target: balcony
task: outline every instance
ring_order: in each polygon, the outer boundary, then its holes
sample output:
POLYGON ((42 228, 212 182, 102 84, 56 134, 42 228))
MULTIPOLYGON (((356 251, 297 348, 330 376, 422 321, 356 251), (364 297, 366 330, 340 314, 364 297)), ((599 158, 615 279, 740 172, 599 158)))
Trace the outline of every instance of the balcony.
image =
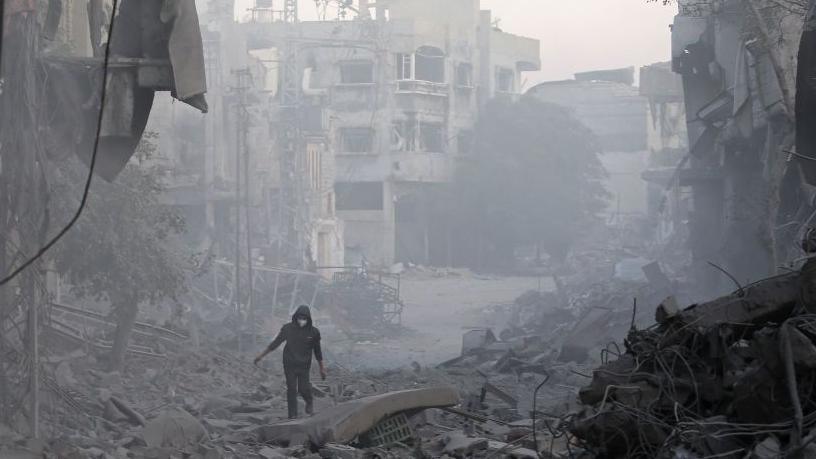
POLYGON ((401 182, 444 183, 450 180, 452 176, 454 157, 443 153, 413 152, 393 152, 389 154, 374 156, 337 156, 337 181, 346 182, 380 182, 390 180, 401 182))
POLYGON ((444 97, 448 97, 449 93, 449 85, 446 83, 440 83, 418 80, 398 80, 396 94, 417 94, 444 97))

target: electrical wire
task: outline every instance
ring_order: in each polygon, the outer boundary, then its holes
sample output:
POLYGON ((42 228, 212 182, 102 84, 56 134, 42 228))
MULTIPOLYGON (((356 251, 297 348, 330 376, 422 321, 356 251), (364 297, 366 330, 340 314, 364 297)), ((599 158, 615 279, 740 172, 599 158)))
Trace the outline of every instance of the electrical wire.
POLYGON ((0 286, 6 285, 40 258, 63 237, 74 226, 81 216, 86 206, 92 181, 99 148, 107 91, 106 91, 109 72, 109 66, 111 50, 111 42, 113 38, 114 26, 119 0, 112 0, 113 5, 110 20, 102 67, 102 80, 100 100, 100 108, 98 116, 94 144, 89 167, 88 175, 86 179, 80 204, 71 220, 50 240, 44 245, 31 257, 9 274, 0 279, 0 286))
POLYGON ((550 377, 550 373, 545 373, 545 378, 535 389, 533 393, 532 410, 532 429, 533 441, 536 453, 540 459, 542 457, 538 447, 537 435, 536 422, 536 409, 537 395, 539 390, 549 381, 550 377))
POLYGON ((744 287, 740 284, 738 280, 726 270, 718 265, 710 261, 706 262, 711 266, 719 271, 725 275, 736 285, 738 294, 741 296, 744 296, 744 287))

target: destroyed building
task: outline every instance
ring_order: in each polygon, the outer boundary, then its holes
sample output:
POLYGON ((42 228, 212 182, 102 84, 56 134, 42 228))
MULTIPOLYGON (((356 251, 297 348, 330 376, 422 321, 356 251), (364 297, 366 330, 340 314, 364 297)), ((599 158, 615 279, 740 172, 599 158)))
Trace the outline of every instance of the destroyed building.
POLYGON ((212 1, 202 10, 206 63, 210 84, 211 113, 205 120, 180 107, 170 106, 163 120, 155 120, 178 164, 186 155, 200 170, 188 177, 176 177, 174 200, 193 209, 194 221, 206 222, 208 243, 217 242, 228 254, 234 230, 225 215, 234 221, 236 199, 235 146, 249 150, 251 194, 252 238, 268 263, 323 267, 359 265, 361 261, 387 267, 397 261, 443 264, 438 257, 448 243, 444 218, 431 205, 459 162, 467 157, 480 108, 492 97, 517 97, 522 91, 523 73, 540 69, 539 42, 493 28, 491 14, 473 0, 447 1, 442 9, 426 1, 384 1, 364 12, 349 9, 342 20, 299 21, 276 2, 257 2, 240 22, 234 19, 229 2, 212 1), (207 138, 191 138, 186 133, 206 125, 207 138), (247 118, 237 118, 245 106, 247 118), (291 132, 294 138, 281 138, 291 132))
MULTIPOLYGON (((528 96, 567 107, 590 129, 562 128, 580 139, 598 138, 612 196, 603 222, 587 229, 561 259, 513 251, 508 257, 529 262, 521 274, 489 274, 416 264, 451 264, 452 241, 465 239, 471 222, 455 227, 440 204, 457 168, 469 160, 477 120, 490 99, 517 100, 525 90, 525 73, 542 69, 538 41, 506 33, 480 0, 318 0, 318 20, 304 21, 295 0, 119 0, 3 1, 3 76, 0 98, 0 276, 23 266, 0 283, 0 457, 188 458, 211 459, 300 457, 591 458, 762 458, 816 455, 816 322, 814 318, 814 223, 816 63, 816 0, 682 0, 671 32, 673 60, 641 67, 637 81, 634 68, 591 71, 531 87, 528 96), (287 390, 280 362, 251 359, 300 304, 315 306, 329 372, 303 388, 315 396, 315 416, 286 420, 287 390), (94 173, 114 183, 135 169, 157 174, 156 206, 187 231, 165 247, 162 237, 129 243, 146 225, 120 207, 82 210, 94 173), (77 217, 89 224, 64 230, 96 237, 63 261, 46 237, 60 230, 56 209, 86 182, 77 217), (180 247, 178 274, 139 256, 153 249, 173 251, 180 247), (75 153, 87 180, 61 176, 75 153), (156 273, 170 272, 169 287, 152 297, 156 273), (73 266, 102 274, 89 280, 72 274, 73 266), (111 290, 134 294, 132 301, 118 305, 111 290), (645 232, 628 231, 634 219, 645 232)), ((561 189, 560 185, 532 195, 516 213, 524 213, 561 189)), ((141 202, 138 191, 119 181, 120 203, 141 202)), ((541 158, 550 154, 537 136, 524 153, 541 158)), ((486 148, 512 161, 521 155, 496 143, 486 148)), ((102 203, 111 183, 96 183, 91 199, 102 203)), ((555 146, 566 158, 579 148, 555 146)), ((554 210, 542 218, 568 220, 554 210)), ((558 195, 580 195, 588 186, 558 195)))
POLYGON ((774 273, 778 265, 802 255, 794 247, 813 210, 809 181, 801 173, 813 166, 788 154, 794 147, 794 126, 797 58, 806 14, 803 5, 792 2, 744 1, 680 2, 680 10, 672 29, 672 69, 682 77, 688 124, 690 156, 681 173, 683 185, 691 191, 693 206, 690 216, 690 244, 699 285, 705 292, 717 292, 732 284, 728 278, 711 276, 707 262, 718 263, 742 283, 763 278, 774 273))
POLYGON ((680 174, 684 169, 678 170, 678 166, 688 157, 688 135, 681 77, 671 71, 671 62, 650 65, 640 68, 639 94, 647 99, 649 106, 647 123, 648 129, 647 141, 649 154, 648 167, 641 177, 648 182, 648 199, 649 221, 655 228, 655 240, 662 244, 678 239, 684 241, 687 237, 686 224, 691 206, 691 197, 687 187, 681 186, 683 179, 680 174))

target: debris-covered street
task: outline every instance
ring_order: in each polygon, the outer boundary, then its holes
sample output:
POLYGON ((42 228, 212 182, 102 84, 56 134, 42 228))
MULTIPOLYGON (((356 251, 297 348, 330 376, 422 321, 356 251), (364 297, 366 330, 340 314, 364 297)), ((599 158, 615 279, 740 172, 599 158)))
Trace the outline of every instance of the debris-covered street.
POLYGON ((731 459, 816 458, 816 37, 816 0, 0 0, 0 459, 497 459, 731 459))

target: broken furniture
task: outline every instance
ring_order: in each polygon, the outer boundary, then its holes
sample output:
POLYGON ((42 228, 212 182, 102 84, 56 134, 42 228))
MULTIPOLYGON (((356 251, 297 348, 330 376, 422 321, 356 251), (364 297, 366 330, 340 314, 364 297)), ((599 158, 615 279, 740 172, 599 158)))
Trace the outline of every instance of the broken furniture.
POLYGON ((459 392, 449 387, 430 388, 392 392, 358 399, 335 406, 308 418, 300 419, 259 427, 256 431, 260 442, 284 442, 290 444, 301 444, 307 441, 318 446, 328 443, 350 443, 356 438, 375 429, 380 422, 400 413, 414 413, 430 408, 440 408, 453 406, 459 403, 459 392))

